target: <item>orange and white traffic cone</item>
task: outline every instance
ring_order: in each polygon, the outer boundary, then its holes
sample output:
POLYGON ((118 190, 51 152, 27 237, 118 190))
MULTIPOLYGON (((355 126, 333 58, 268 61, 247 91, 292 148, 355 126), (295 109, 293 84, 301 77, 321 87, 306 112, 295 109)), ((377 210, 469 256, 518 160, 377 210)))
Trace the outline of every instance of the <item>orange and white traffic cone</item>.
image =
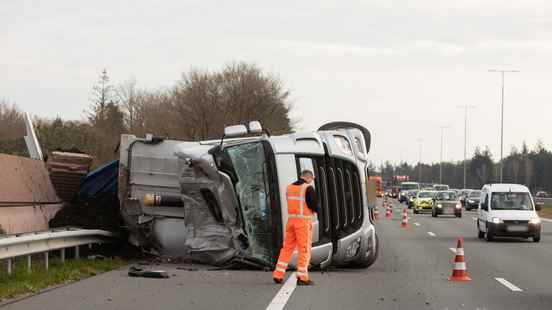
POLYGON ((408 212, 406 207, 403 212, 403 215, 401 225, 402 228, 406 229, 410 228, 410 225, 408 223, 408 212))
POLYGON ((452 275, 449 277, 449 281, 471 281, 471 279, 468 275, 466 266, 464 253, 463 238, 459 237, 458 239, 454 264, 452 275))
POLYGON ((385 217, 387 218, 391 218, 392 216, 392 212, 391 214, 392 210, 391 208, 388 204, 386 208, 386 213, 385 217))

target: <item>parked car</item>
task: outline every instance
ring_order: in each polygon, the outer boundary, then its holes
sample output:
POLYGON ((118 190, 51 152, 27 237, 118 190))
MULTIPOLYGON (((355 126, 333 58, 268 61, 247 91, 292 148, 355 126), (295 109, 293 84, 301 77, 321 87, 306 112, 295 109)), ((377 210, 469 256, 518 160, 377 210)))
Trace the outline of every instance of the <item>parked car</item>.
POLYGON ((432 208, 432 217, 436 217, 440 215, 453 215, 459 218, 462 217, 462 210, 460 202, 455 192, 450 190, 448 191, 441 191, 437 192, 434 196, 434 202, 432 208))
POLYGON ((433 191, 425 191, 423 190, 419 192, 418 193, 416 197, 413 201, 413 211, 416 215, 417 214, 421 212, 428 212, 432 210, 433 204, 433 200, 435 192, 433 191))
POLYGON ((548 195, 549 194, 545 191, 540 191, 536 193, 535 197, 542 198, 546 198, 548 195))
POLYGON ((465 199, 464 206, 466 210, 468 210, 477 209, 479 205, 480 201, 480 197, 481 191, 479 190, 472 190, 465 199))
POLYGON ((540 206, 535 206, 529 190, 526 186, 515 184, 488 184, 483 187, 480 198, 481 202, 478 209, 477 229, 479 238, 484 238, 488 241, 492 241, 496 236, 532 238, 534 242, 540 242, 541 238, 541 221, 536 211, 540 210, 540 206))

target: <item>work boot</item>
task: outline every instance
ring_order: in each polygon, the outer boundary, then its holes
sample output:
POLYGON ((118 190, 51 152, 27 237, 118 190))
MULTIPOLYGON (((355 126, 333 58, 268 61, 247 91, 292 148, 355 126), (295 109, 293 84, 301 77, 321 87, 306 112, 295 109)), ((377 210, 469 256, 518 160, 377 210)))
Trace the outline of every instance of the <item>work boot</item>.
POLYGON ((277 284, 282 284, 283 283, 283 279, 275 278, 273 278, 273 281, 277 284))
POLYGON ((299 286, 307 286, 314 285, 314 281, 310 280, 307 280, 297 279, 297 283, 295 283, 299 286))

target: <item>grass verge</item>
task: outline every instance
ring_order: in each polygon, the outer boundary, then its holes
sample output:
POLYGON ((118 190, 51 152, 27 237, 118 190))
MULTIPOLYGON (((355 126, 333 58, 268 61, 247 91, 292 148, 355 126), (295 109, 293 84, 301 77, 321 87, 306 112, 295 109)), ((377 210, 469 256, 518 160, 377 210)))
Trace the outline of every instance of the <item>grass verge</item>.
POLYGON ((552 205, 543 205, 541 211, 538 211, 540 217, 542 217, 552 219, 552 205))
POLYGON ((127 263, 119 258, 89 259, 85 258, 77 259, 67 259, 63 265, 58 258, 51 257, 50 262, 49 270, 45 271, 43 262, 38 259, 33 259, 32 273, 27 272, 26 258, 21 259, 17 259, 12 262, 12 274, 8 276, 4 263, 0 271, 0 301, 24 295, 36 293, 49 287, 57 285, 64 284, 92 276, 121 267, 127 263))

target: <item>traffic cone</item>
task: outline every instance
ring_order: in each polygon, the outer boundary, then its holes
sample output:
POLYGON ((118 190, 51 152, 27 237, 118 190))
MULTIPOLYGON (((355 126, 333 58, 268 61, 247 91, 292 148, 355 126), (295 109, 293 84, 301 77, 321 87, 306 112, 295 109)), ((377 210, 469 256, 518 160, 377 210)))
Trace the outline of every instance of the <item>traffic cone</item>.
POLYGON ((408 213, 407 208, 404 208, 402 220, 401 225, 402 228, 406 229, 410 228, 410 225, 408 223, 408 213))
POLYGON ((455 258, 454 263, 453 271, 451 277, 449 277, 449 281, 471 281, 471 279, 468 275, 465 260, 464 253, 463 238, 459 237, 458 239, 455 258))

